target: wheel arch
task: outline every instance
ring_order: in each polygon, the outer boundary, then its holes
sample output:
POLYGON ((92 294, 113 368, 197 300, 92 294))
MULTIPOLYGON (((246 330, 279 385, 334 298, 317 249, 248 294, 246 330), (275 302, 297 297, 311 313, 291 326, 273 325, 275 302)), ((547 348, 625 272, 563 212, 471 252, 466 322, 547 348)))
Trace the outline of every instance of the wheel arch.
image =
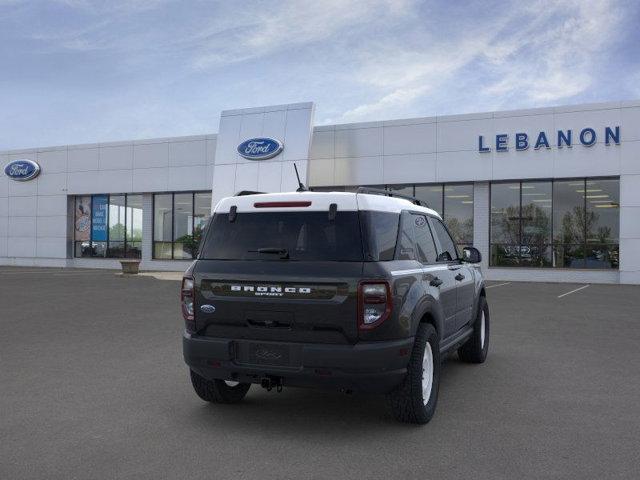
POLYGON ((427 305, 426 308, 421 309, 421 311, 416 315, 416 319, 414 331, 414 335, 420 323, 426 323, 430 324, 434 327, 440 338, 442 338, 444 325, 443 320, 442 314, 438 312, 437 308, 433 308, 433 305, 427 305))

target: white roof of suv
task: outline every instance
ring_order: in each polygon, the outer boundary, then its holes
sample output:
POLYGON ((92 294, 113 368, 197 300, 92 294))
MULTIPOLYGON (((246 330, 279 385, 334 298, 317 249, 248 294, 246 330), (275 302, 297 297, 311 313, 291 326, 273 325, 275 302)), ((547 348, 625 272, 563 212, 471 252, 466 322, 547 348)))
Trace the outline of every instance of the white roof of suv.
POLYGON ((442 218, 435 210, 414 204, 409 200, 398 197, 391 197, 379 194, 344 192, 320 192, 305 191, 297 192, 270 193, 245 195, 224 198, 215 206, 214 213, 228 213, 233 205, 237 212, 254 212, 261 211, 265 212, 284 211, 328 211, 331 204, 336 203, 338 211, 354 211, 361 210, 393 212, 398 213, 404 210, 418 211, 435 217, 442 218))

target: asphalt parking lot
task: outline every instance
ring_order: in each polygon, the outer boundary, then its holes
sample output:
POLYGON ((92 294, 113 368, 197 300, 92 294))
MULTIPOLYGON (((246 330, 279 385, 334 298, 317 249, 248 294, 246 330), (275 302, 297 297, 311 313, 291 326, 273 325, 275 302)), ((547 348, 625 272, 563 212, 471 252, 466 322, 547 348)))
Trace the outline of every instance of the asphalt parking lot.
POLYGON ((640 287, 594 285, 563 295, 584 285, 489 282, 488 298, 492 314, 491 348, 486 364, 477 366, 461 364, 454 355, 445 362, 436 417, 423 428, 394 422, 381 397, 295 389, 275 393, 253 387, 243 405, 215 406, 201 402, 192 390, 181 354, 182 323, 178 302, 178 282, 145 277, 123 277, 109 271, 68 270, 0 267, 0 479, 170 479, 255 478, 263 479, 432 478, 499 479, 548 478, 639 478, 640 462, 640 287))

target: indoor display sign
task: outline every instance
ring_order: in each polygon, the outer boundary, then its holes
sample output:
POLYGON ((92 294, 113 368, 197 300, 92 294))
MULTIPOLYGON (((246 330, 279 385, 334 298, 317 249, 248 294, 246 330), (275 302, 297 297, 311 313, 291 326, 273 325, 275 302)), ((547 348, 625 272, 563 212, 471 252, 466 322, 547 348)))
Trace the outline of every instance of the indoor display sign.
POLYGON ((108 197, 107 195, 93 195, 92 212, 92 226, 91 224, 92 240, 95 242, 100 242, 107 241, 107 219, 108 197))
POLYGON ((76 241, 90 241, 91 223, 91 219, 90 215, 91 211, 91 196, 83 196, 77 198, 76 204, 75 221, 75 233, 74 237, 76 241))

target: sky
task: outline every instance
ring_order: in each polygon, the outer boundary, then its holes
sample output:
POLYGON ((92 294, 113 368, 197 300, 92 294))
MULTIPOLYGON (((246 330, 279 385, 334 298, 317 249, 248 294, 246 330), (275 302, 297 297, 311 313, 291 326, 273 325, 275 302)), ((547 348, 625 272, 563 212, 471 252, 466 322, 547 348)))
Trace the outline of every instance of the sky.
POLYGON ((561 1, 347 0, 208 1, 136 0, 60 0, 34 1, 0 0, 0 150, 45 146, 199 134, 217 132, 220 112, 226 109, 310 101, 316 102, 315 124, 342 123, 634 99, 640 99, 640 1, 570 0, 561 1))

